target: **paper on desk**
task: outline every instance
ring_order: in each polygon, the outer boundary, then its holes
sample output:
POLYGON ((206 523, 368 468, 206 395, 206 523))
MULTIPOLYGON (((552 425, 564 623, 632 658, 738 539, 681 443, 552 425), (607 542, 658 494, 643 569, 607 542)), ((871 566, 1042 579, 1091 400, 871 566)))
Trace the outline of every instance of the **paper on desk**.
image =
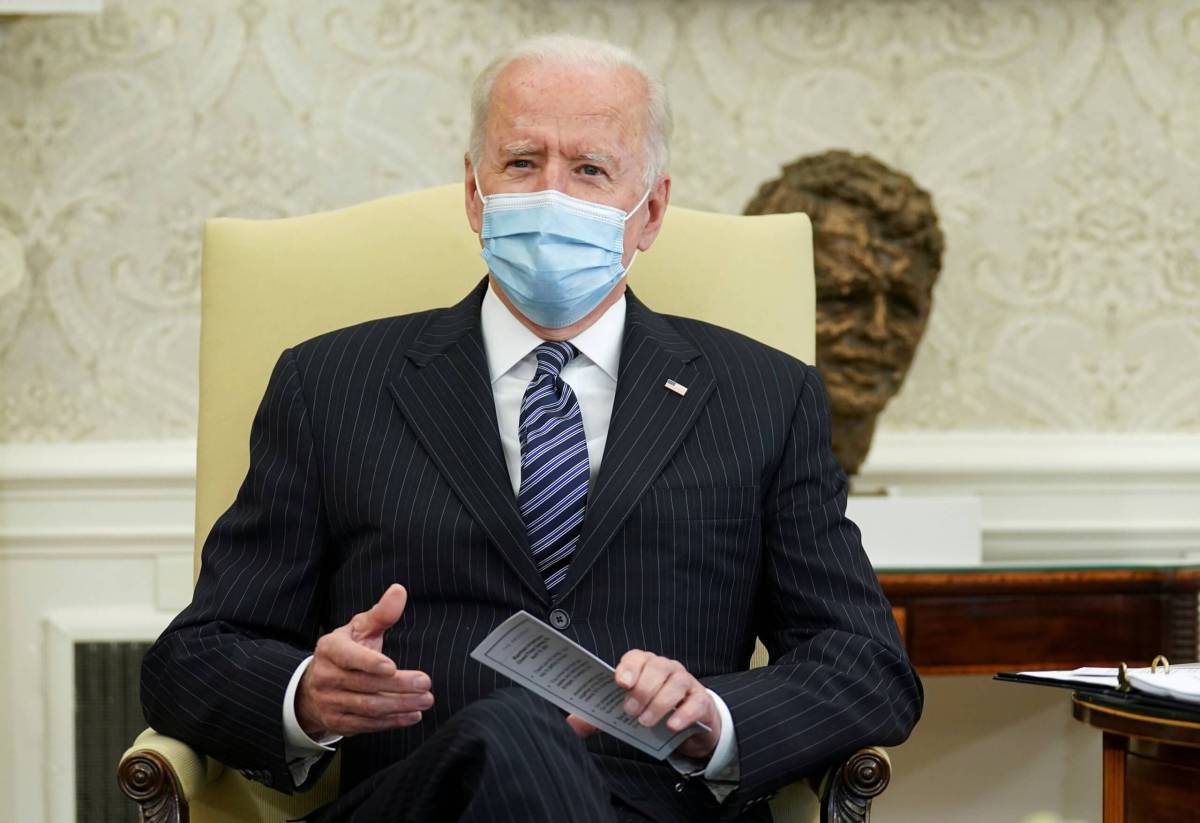
POLYGON ((1019 672, 1018 674, 1027 678, 1061 681, 1083 685, 1100 686, 1116 689, 1119 685, 1117 668, 1088 667, 1081 667, 1073 670, 1061 671, 1035 671, 1019 672))
MULTIPOLYGON (((1174 699, 1192 703, 1200 703, 1200 664, 1190 663, 1171 666, 1170 669, 1132 668, 1127 670, 1127 678, 1131 686, 1138 691, 1163 698, 1174 699)), ((1113 689, 1119 689, 1118 668, 1083 667, 1068 671, 1041 671, 1019 672, 1021 676, 1031 679, 1054 681, 1072 685, 1105 687, 1113 689)))
POLYGON ((1200 703, 1200 667, 1196 664, 1171 665, 1169 670, 1161 668, 1157 670, 1145 669, 1128 670, 1127 676, 1131 686, 1139 691, 1160 697, 1178 700, 1190 703, 1200 703))
POLYGON ((709 729, 698 722, 678 732, 670 731, 663 721, 653 727, 645 728, 623 710, 623 702, 628 692, 615 682, 614 669, 583 647, 525 611, 519 611, 492 631, 471 653, 472 658, 501 673, 559 707, 586 720, 598 728, 660 760, 665 759, 689 736, 709 729))

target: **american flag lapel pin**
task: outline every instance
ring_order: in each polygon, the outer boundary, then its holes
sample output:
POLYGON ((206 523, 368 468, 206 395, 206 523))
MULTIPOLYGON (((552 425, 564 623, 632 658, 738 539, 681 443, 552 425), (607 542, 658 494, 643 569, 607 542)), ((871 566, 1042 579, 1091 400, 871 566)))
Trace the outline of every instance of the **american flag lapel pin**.
POLYGON ((665 388, 681 396, 685 396, 687 392, 687 387, 678 383, 672 379, 668 379, 665 384, 665 388))

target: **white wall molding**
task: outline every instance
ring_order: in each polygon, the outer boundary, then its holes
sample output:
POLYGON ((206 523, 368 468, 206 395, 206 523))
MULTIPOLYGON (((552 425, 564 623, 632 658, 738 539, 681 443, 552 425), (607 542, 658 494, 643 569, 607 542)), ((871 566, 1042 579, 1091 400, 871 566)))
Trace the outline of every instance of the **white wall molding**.
POLYGON ((103 10, 103 0, 0 0, 0 15, 50 15, 80 13, 98 14, 103 10))
POLYGON ((120 488, 127 484, 138 487, 150 482, 165 482, 169 484, 188 484, 194 479, 196 444, 190 438, 164 440, 104 441, 69 443, 14 443, 0 444, 0 490, 73 487, 87 483, 98 483, 107 488, 120 488))
POLYGON ((977 495, 983 509, 983 554, 987 562, 1036 562, 1050 560, 1075 562, 1200 560, 1200 435, 1189 434, 949 432, 879 432, 869 458, 855 482, 855 489, 866 492, 884 490, 893 495, 977 495))
MULTIPOLYGON (((1200 434, 948 432, 878 432, 870 457, 855 482, 855 490, 868 493, 883 490, 892 495, 976 495, 983 502, 984 560, 997 562, 1200 559, 1200 434)), ((190 439, 56 444, 0 444, 0 558, 106 556, 191 555, 194 514, 195 443, 190 439)))
POLYGON ((1200 434, 1148 433, 1005 432, 933 431, 896 432, 884 430, 877 434, 861 477, 872 483, 904 483, 922 480, 935 482, 968 481, 990 482, 1065 480, 1075 483, 1095 482, 1099 487, 1112 487, 1114 482, 1147 481, 1155 484, 1200 483, 1200 434))
POLYGON ((175 440, 65 444, 0 444, 0 558, 114 556, 124 557, 169 554, 191 555, 193 543, 195 460, 195 441, 175 440))

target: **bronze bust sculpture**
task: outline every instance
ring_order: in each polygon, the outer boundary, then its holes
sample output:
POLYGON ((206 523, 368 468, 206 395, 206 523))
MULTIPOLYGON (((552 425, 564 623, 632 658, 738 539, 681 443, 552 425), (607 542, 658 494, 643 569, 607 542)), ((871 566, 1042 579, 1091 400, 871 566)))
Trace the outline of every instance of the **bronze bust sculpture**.
POLYGON ((933 288, 940 270, 944 243, 930 195, 910 178, 867 156, 856 156, 841 150, 801 158, 782 169, 782 177, 763 184, 745 210, 746 215, 804 211, 813 222, 817 304, 817 364, 831 399, 833 450, 848 475, 856 474, 869 449, 878 415, 899 389, 907 373, 929 317, 933 288))

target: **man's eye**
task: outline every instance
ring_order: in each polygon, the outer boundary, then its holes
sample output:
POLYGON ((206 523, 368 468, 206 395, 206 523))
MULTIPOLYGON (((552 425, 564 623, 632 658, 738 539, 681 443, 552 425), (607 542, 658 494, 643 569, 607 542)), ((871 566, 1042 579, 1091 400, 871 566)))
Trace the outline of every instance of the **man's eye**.
POLYGON ((591 176, 596 176, 604 173, 600 167, 588 164, 582 166, 581 169, 584 175, 591 176))
POLYGON ((530 161, 526 159, 517 159, 509 162, 508 165, 509 167, 520 168, 532 168, 530 161))

